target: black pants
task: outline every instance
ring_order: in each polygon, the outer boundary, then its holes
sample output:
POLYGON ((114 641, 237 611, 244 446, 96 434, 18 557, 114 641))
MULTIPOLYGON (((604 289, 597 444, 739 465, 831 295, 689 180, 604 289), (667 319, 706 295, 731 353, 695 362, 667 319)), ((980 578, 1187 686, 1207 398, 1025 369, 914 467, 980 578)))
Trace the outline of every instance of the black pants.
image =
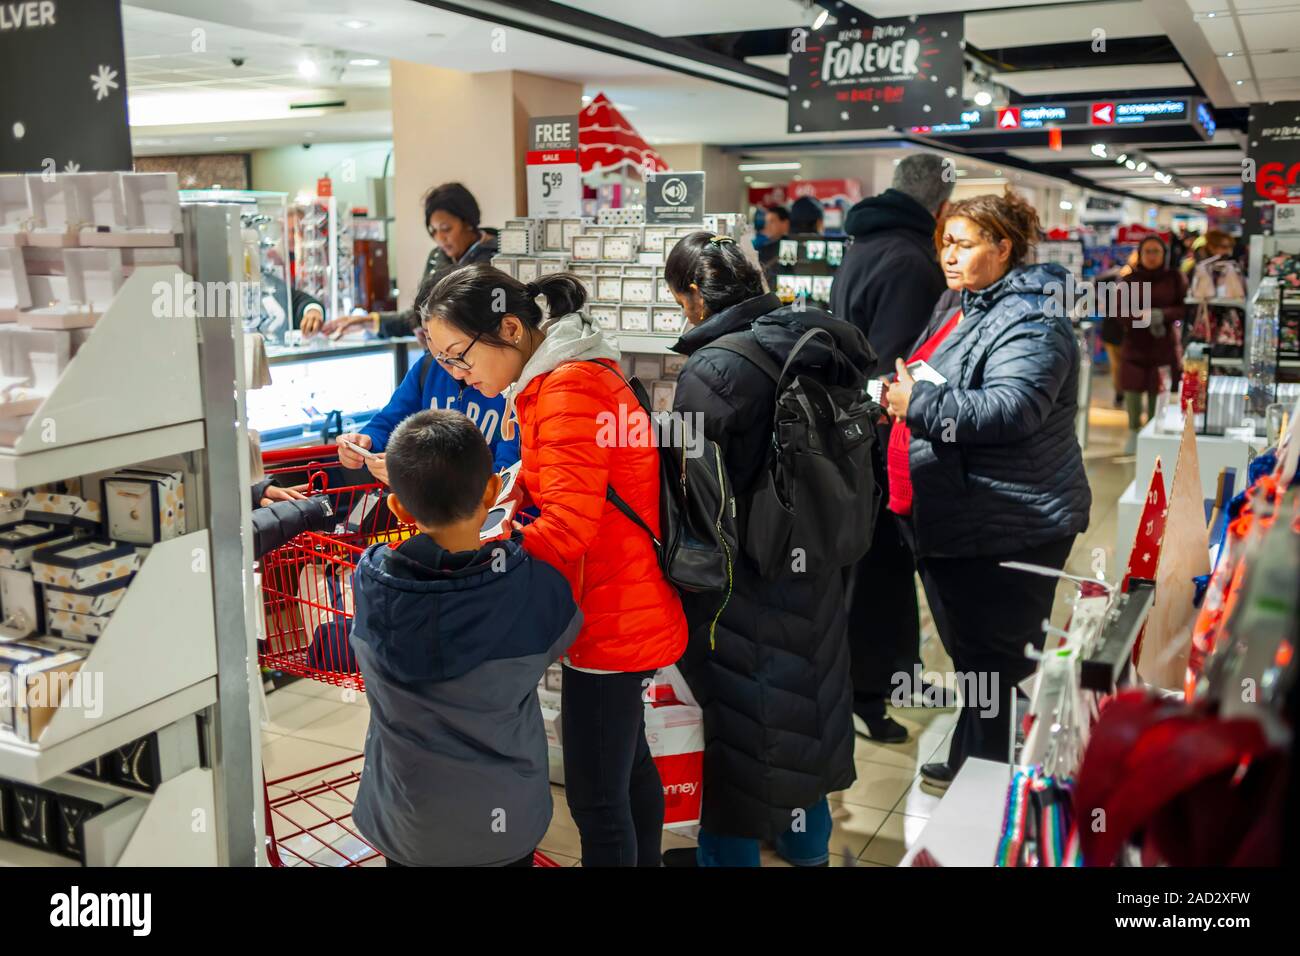
POLYGON ((1041 650, 1044 640, 1041 622, 1051 616, 1057 579, 1001 567, 1001 562, 1015 560, 1062 570, 1073 546, 1074 536, 1040 546, 996 557, 958 558, 921 558, 917 564, 935 622, 953 661, 965 697, 949 749, 948 764, 956 772, 968 756, 1003 762, 1009 761, 1011 723, 1015 712, 1016 684, 1034 672, 1037 664, 1023 654, 1027 643, 1041 650))
MULTIPOLYGON (((503 865, 506 867, 532 867, 534 864, 534 853, 530 852, 527 856, 516 861, 503 865)), ((391 859, 386 859, 386 867, 390 868, 394 867, 403 868, 407 868, 406 864, 399 863, 391 859)))
POLYGON ((899 672, 910 676, 919 660, 920 622, 914 575, 916 566, 911 548, 900 534, 898 518, 882 508, 878 518, 871 547, 855 567, 848 610, 848 633, 851 656, 851 670, 856 712, 864 718, 883 717, 894 686, 894 675, 899 672))
POLYGON ((646 741, 643 696, 647 680, 653 679, 654 671, 608 674, 589 674, 566 667, 563 674, 561 712, 566 799, 580 836, 583 866, 660 866, 664 805, 662 784, 646 741))

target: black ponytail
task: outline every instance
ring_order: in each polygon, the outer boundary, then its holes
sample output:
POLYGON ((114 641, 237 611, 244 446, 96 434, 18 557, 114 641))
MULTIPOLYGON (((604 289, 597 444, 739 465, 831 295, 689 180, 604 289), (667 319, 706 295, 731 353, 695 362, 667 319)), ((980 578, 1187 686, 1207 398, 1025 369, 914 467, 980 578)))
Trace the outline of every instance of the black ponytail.
POLYGON ((569 273, 548 274, 526 284, 484 262, 459 268, 435 281, 430 277, 425 279, 416 296, 414 307, 423 322, 432 317, 447 322, 466 335, 477 336, 486 343, 500 347, 512 345, 499 335, 500 324, 506 314, 516 315, 528 328, 538 329, 546 316, 558 316, 579 311, 586 302, 586 289, 577 277, 569 273), (539 297, 545 300, 546 314, 535 300, 539 297))
POLYGON ((737 243, 729 237, 718 237, 706 231, 698 231, 677 240, 664 266, 664 280, 674 293, 685 296, 690 294, 692 285, 697 286, 709 315, 716 314, 731 306, 764 293, 763 279, 759 270, 745 255, 737 243))

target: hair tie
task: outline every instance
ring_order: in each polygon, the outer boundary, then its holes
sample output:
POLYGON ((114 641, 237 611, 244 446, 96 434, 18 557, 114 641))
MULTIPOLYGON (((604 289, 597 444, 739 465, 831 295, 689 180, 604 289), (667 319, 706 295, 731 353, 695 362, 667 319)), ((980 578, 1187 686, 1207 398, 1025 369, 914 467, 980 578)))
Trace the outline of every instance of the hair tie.
POLYGON ((530 298, 537 298, 541 293, 540 286, 534 282, 529 282, 525 284, 525 291, 530 298))
POLYGON ((718 245, 726 243, 734 243, 734 239, 732 237, 723 235, 715 235, 707 241, 711 244, 718 245))

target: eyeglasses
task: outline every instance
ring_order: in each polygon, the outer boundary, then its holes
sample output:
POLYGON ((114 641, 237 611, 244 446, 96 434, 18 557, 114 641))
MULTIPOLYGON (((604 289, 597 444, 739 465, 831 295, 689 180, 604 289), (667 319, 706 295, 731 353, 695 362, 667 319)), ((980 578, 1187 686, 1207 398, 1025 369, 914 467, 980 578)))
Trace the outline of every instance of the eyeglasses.
POLYGON ((483 333, 481 332, 473 337, 465 349, 457 356, 448 356, 442 353, 434 353, 434 360, 445 366, 463 371, 470 371, 473 367, 465 361, 465 357, 479 339, 483 333))

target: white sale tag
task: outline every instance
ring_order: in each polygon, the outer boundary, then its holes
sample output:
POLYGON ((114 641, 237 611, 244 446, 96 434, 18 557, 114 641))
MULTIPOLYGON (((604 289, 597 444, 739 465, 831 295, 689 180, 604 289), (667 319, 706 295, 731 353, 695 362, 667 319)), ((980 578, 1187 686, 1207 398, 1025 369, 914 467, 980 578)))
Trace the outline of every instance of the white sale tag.
POLYGON ((529 217, 539 219, 577 218, 581 216, 581 189, 580 168, 577 163, 549 164, 529 164, 526 170, 529 217))

